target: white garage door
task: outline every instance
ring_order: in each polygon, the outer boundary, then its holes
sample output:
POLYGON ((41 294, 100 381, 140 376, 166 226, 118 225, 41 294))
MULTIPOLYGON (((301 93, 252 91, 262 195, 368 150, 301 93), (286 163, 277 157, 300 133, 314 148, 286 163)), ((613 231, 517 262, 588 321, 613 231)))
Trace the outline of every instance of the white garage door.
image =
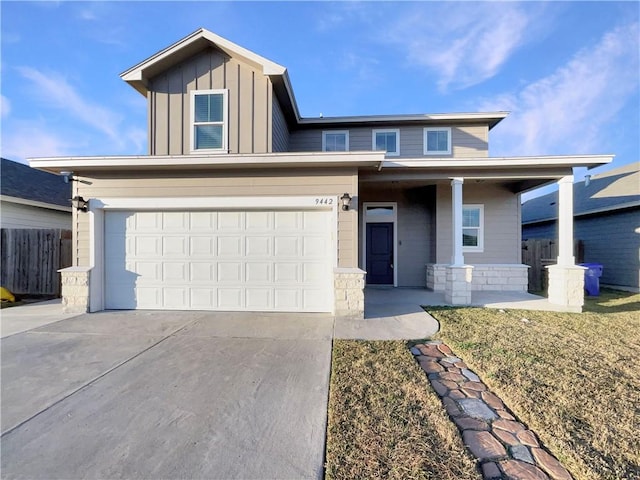
POLYGON ((332 311, 331 211, 306 211, 133 212, 115 211, 105 213, 105 305, 107 309, 167 309, 326 312, 332 311))

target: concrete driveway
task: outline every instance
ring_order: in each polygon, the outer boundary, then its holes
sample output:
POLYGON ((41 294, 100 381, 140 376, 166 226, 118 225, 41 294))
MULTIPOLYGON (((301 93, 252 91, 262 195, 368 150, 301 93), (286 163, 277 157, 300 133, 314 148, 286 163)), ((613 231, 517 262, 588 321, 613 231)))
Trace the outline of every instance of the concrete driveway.
POLYGON ((248 314, 189 312, 104 312, 65 319, 2 339, 1 469, 3 478, 45 478, 50 479, 99 478, 261 478, 322 478, 333 317, 322 315, 248 314))

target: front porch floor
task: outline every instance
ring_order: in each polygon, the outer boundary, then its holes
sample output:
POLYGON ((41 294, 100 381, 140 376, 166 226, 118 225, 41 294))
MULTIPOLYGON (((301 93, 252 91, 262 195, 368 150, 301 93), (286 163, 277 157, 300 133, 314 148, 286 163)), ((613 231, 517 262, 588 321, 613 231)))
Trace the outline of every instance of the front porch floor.
MULTIPOLYGON (((422 288, 413 288, 373 287, 369 286, 365 290, 365 319, 372 319, 391 316, 400 316, 422 310, 419 306, 451 306, 445 299, 444 292, 436 292, 422 288)), ((471 306, 501 309, 515 309, 570 312, 580 312, 580 310, 560 305, 551 304, 547 298, 524 292, 500 291, 474 291, 471 296, 471 306)))

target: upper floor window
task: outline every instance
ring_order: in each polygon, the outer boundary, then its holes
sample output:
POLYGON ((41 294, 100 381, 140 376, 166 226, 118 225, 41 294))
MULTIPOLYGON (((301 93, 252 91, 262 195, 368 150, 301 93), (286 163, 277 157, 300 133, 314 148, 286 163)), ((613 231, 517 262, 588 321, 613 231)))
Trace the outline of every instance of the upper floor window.
POLYGON ((191 151, 213 152, 227 151, 228 125, 228 121, 227 90, 223 89, 216 90, 197 90, 191 92, 191 151))
POLYGON ((478 252, 482 252, 483 250, 484 225, 483 210, 483 205, 463 205, 463 251, 478 252))
POLYGON ((451 128, 446 127, 446 128, 439 127, 437 128, 424 128, 424 155, 447 154, 451 154, 451 128))
POLYGON ((345 130, 346 131, 322 131, 322 151, 332 152, 349 151, 349 132, 345 130))
POLYGON ((388 155, 396 156, 400 154, 399 140, 400 134, 399 129, 374 129, 372 132, 372 149, 375 151, 386 151, 388 155))

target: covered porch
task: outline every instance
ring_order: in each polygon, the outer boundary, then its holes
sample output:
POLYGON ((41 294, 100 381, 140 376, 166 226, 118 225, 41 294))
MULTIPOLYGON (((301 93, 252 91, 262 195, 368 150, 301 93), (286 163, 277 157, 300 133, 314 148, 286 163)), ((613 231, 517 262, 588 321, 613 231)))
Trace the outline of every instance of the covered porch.
MULTIPOLYGON (((361 169, 359 173, 360 250, 359 267, 366 271, 367 292, 373 287, 423 287, 412 292, 404 291, 417 305, 456 305, 567 311, 580 311, 583 303, 583 268, 575 265, 573 254, 573 168, 598 166, 611 160, 602 156, 577 156, 573 157, 520 157, 495 159, 423 160, 411 159, 386 162, 377 172, 361 169), (549 266, 549 282, 548 299, 527 294, 527 266, 522 264, 521 243, 520 194, 535 188, 554 183, 558 184, 559 248, 557 264, 549 266), (377 259, 369 253, 378 238, 390 245, 377 259), (385 255, 389 258, 386 277, 383 262, 385 255)), ((375 300, 386 297, 384 292, 365 293, 365 318, 372 318, 371 313, 387 302, 375 300)))

